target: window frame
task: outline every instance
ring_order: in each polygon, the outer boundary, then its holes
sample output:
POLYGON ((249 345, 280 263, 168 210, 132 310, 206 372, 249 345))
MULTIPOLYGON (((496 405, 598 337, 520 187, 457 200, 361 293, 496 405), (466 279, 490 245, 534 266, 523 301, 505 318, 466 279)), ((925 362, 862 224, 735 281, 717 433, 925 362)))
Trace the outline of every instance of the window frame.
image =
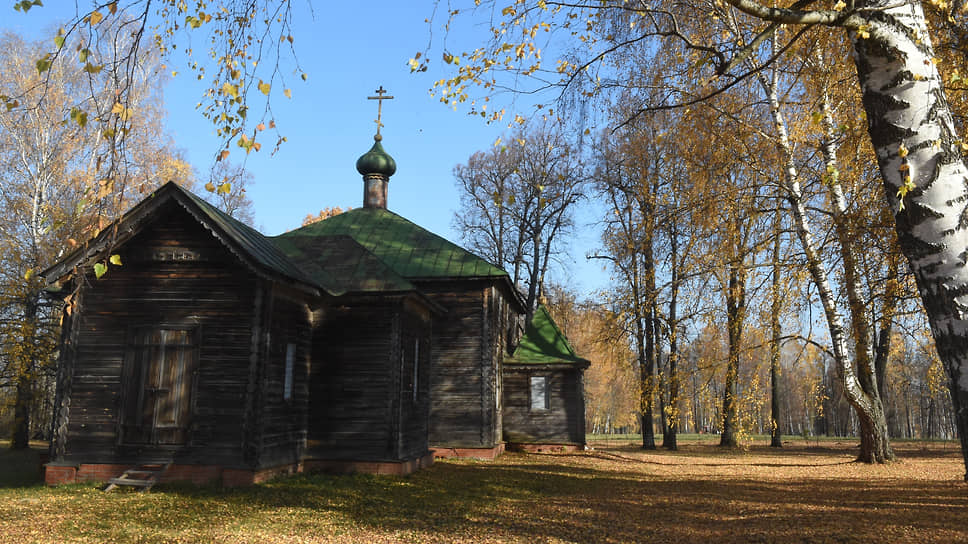
POLYGON ((534 411, 538 412, 550 410, 550 376, 543 374, 538 375, 529 375, 528 386, 529 411, 534 411), (541 380, 541 395, 542 405, 536 407, 536 400, 535 396, 537 380, 541 380))
POLYGON ((284 368, 282 398, 287 403, 293 403, 294 380, 295 362, 297 350, 296 342, 287 342, 284 357, 284 368))

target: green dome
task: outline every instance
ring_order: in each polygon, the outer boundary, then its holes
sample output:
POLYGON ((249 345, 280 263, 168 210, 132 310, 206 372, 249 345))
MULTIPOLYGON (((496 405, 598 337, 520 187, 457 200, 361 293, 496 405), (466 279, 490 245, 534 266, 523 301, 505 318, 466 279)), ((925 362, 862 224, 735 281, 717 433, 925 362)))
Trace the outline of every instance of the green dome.
POLYGON ((381 144, 380 139, 374 138, 376 140, 370 150, 361 156, 356 163, 356 168, 361 175, 378 174, 384 175, 388 178, 394 174, 396 170, 396 165, 394 160, 390 155, 386 153, 381 144))

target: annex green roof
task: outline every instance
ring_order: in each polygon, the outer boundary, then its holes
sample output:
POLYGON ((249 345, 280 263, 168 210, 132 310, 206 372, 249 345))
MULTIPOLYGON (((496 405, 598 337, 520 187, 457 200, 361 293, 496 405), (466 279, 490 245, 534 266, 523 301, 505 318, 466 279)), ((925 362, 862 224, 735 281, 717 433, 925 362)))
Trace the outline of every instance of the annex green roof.
MULTIPOLYGON (((419 279, 507 277, 507 272, 489 263, 480 257, 390 211, 380 208, 358 208, 271 238, 289 257, 292 245, 304 244, 297 239, 347 235, 372 253, 396 274, 409 280, 419 279)), ((323 267, 326 263, 317 258, 317 263, 323 267)))
POLYGON ((531 321, 528 325, 515 352, 509 359, 505 360, 505 364, 516 365, 569 364, 587 366, 589 361, 578 356, 564 334, 558 327, 544 306, 539 306, 535 312, 531 321))

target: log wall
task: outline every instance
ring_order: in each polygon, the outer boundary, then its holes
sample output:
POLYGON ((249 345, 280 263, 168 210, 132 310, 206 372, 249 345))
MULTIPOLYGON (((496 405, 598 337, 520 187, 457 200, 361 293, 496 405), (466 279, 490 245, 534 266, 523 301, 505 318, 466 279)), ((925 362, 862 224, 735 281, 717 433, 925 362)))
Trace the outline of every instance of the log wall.
POLYGON ((318 313, 314 335, 310 387, 309 459, 392 461, 424 456, 427 452, 427 412, 429 408, 430 321, 425 309, 422 316, 409 309, 400 297, 374 296, 340 301, 344 304, 318 313), (416 401, 409 386, 415 356, 419 357, 416 401), (414 341, 419 339, 423 353, 414 351, 414 341))
POLYGON ((509 444, 556 444, 585 445, 584 420, 583 372, 576 368, 550 368, 539 365, 505 366, 504 375, 504 437, 509 444), (548 409, 532 409, 530 401, 530 376, 543 376, 547 378, 548 409))
POLYGON ((445 313, 433 319, 434 343, 432 358, 430 425, 429 439, 431 447, 452 448, 493 448, 503 441, 500 403, 502 396, 502 376, 501 367, 506 351, 509 309, 505 296, 489 281, 421 281, 417 285, 429 298, 446 309, 445 313))

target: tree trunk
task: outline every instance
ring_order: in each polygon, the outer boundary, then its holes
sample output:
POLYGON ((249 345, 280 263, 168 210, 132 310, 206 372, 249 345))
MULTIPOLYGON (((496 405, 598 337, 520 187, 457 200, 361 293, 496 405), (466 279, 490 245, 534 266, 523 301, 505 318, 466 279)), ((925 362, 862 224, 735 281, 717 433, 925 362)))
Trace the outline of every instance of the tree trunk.
POLYGON ((672 265, 671 270, 670 297, 668 315, 669 337, 669 394, 668 423, 663 439, 663 447, 670 450, 677 450, 677 435, 679 428, 679 406, 680 402, 679 395, 680 387, 678 369, 678 327, 677 304, 679 280, 678 232, 674 224, 670 233, 670 261, 672 265))
POLYGON ((14 423, 10 448, 16 450, 29 448, 30 409, 32 401, 32 382, 26 374, 22 374, 17 378, 14 412, 14 423))
POLYGON ((655 379, 654 372, 654 359, 651 358, 652 354, 651 337, 647 329, 651 327, 651 315, 647 314, 638 322, 645 321, 640 332, 638 341, 640 366, 640 399, 642 434, 642 449, 656 449, 654 429, 653 403, 654 383, 655 379))
POLYGON ((28 292, 26 296, 22 327, 23 334, 18 372, 16 378, 16 390, 14 410, 14 422, 11 438, 11 449, 17 450, 29 448, 31 417, 36 366, 36 351, 34 347, 36 343, 36 324, 39 293, 28 292))
POLYGON ((728 347, 727 366, 724 387, 722 418, 722 429, 720 447, 736 447, 738 443, 737 434, 738 426, 737 382, 741 347, 742 329, 745 318, 745 269, 742 263, 734 263, 729 264, 729 277, 726 295, 728 340, 728 347))
POLYGON ((877 13, 866 38, 855 32, 851 35, 871 140, 877 156, 887 202, 896 213, 895 218, 900 247, 910 263, 929 319, 939 355, 947 370, 968 481, 968 270, 964 264, 968 242, 968 195, 965 190, 968 174, 941 81, 933 59, 933 49, 920 2, 877 1, 863 2, 862 7, 877 13))
POLYGON ((776 213, 774 234, 775 238, 772 257, 771 314, 770 372, 771 388, 770 447, 782 448, 782 437, 779 426, 779 422, 781 417, 779 389, 781 329, 780 314, 782 309, 780 272, 781 228, 779 208, 779 202, 776 213))
MULTIPOLYGON (((786 160, 784 171, 784 186, 799 240, 806 256, 808 268, 824 309, 834 358, 844 394, 860 421, 861 449, 858 459, 865 462, 885 462, 894 458, 887 435, 886 419, 876 388, 874 372, 871 363, 871 344, 862 302, 858 296, 857 275, 849 240, 845 240, 840 228, 844 225, 842 216, 846 206, 839 183, 833 177, 829 184, 841 245, 840 250, 845 259, 845 284, 850 302, 852 318, 851 323, 856 343, 855 359, 851 360, 847 344, 847 332, 826 272, 815 244, 800 185, 791 145, 780 107, 775 76, 773 81, 760 78, 768 94, 771 112, 778 138, 778 144, 786 160)), ((836 171, 835 149, 832 138, 826 137, 821 146, 827 173, 836 171)), ((833 126, 825 95, 823 101, 825 130, 829 135, 833 126)))

